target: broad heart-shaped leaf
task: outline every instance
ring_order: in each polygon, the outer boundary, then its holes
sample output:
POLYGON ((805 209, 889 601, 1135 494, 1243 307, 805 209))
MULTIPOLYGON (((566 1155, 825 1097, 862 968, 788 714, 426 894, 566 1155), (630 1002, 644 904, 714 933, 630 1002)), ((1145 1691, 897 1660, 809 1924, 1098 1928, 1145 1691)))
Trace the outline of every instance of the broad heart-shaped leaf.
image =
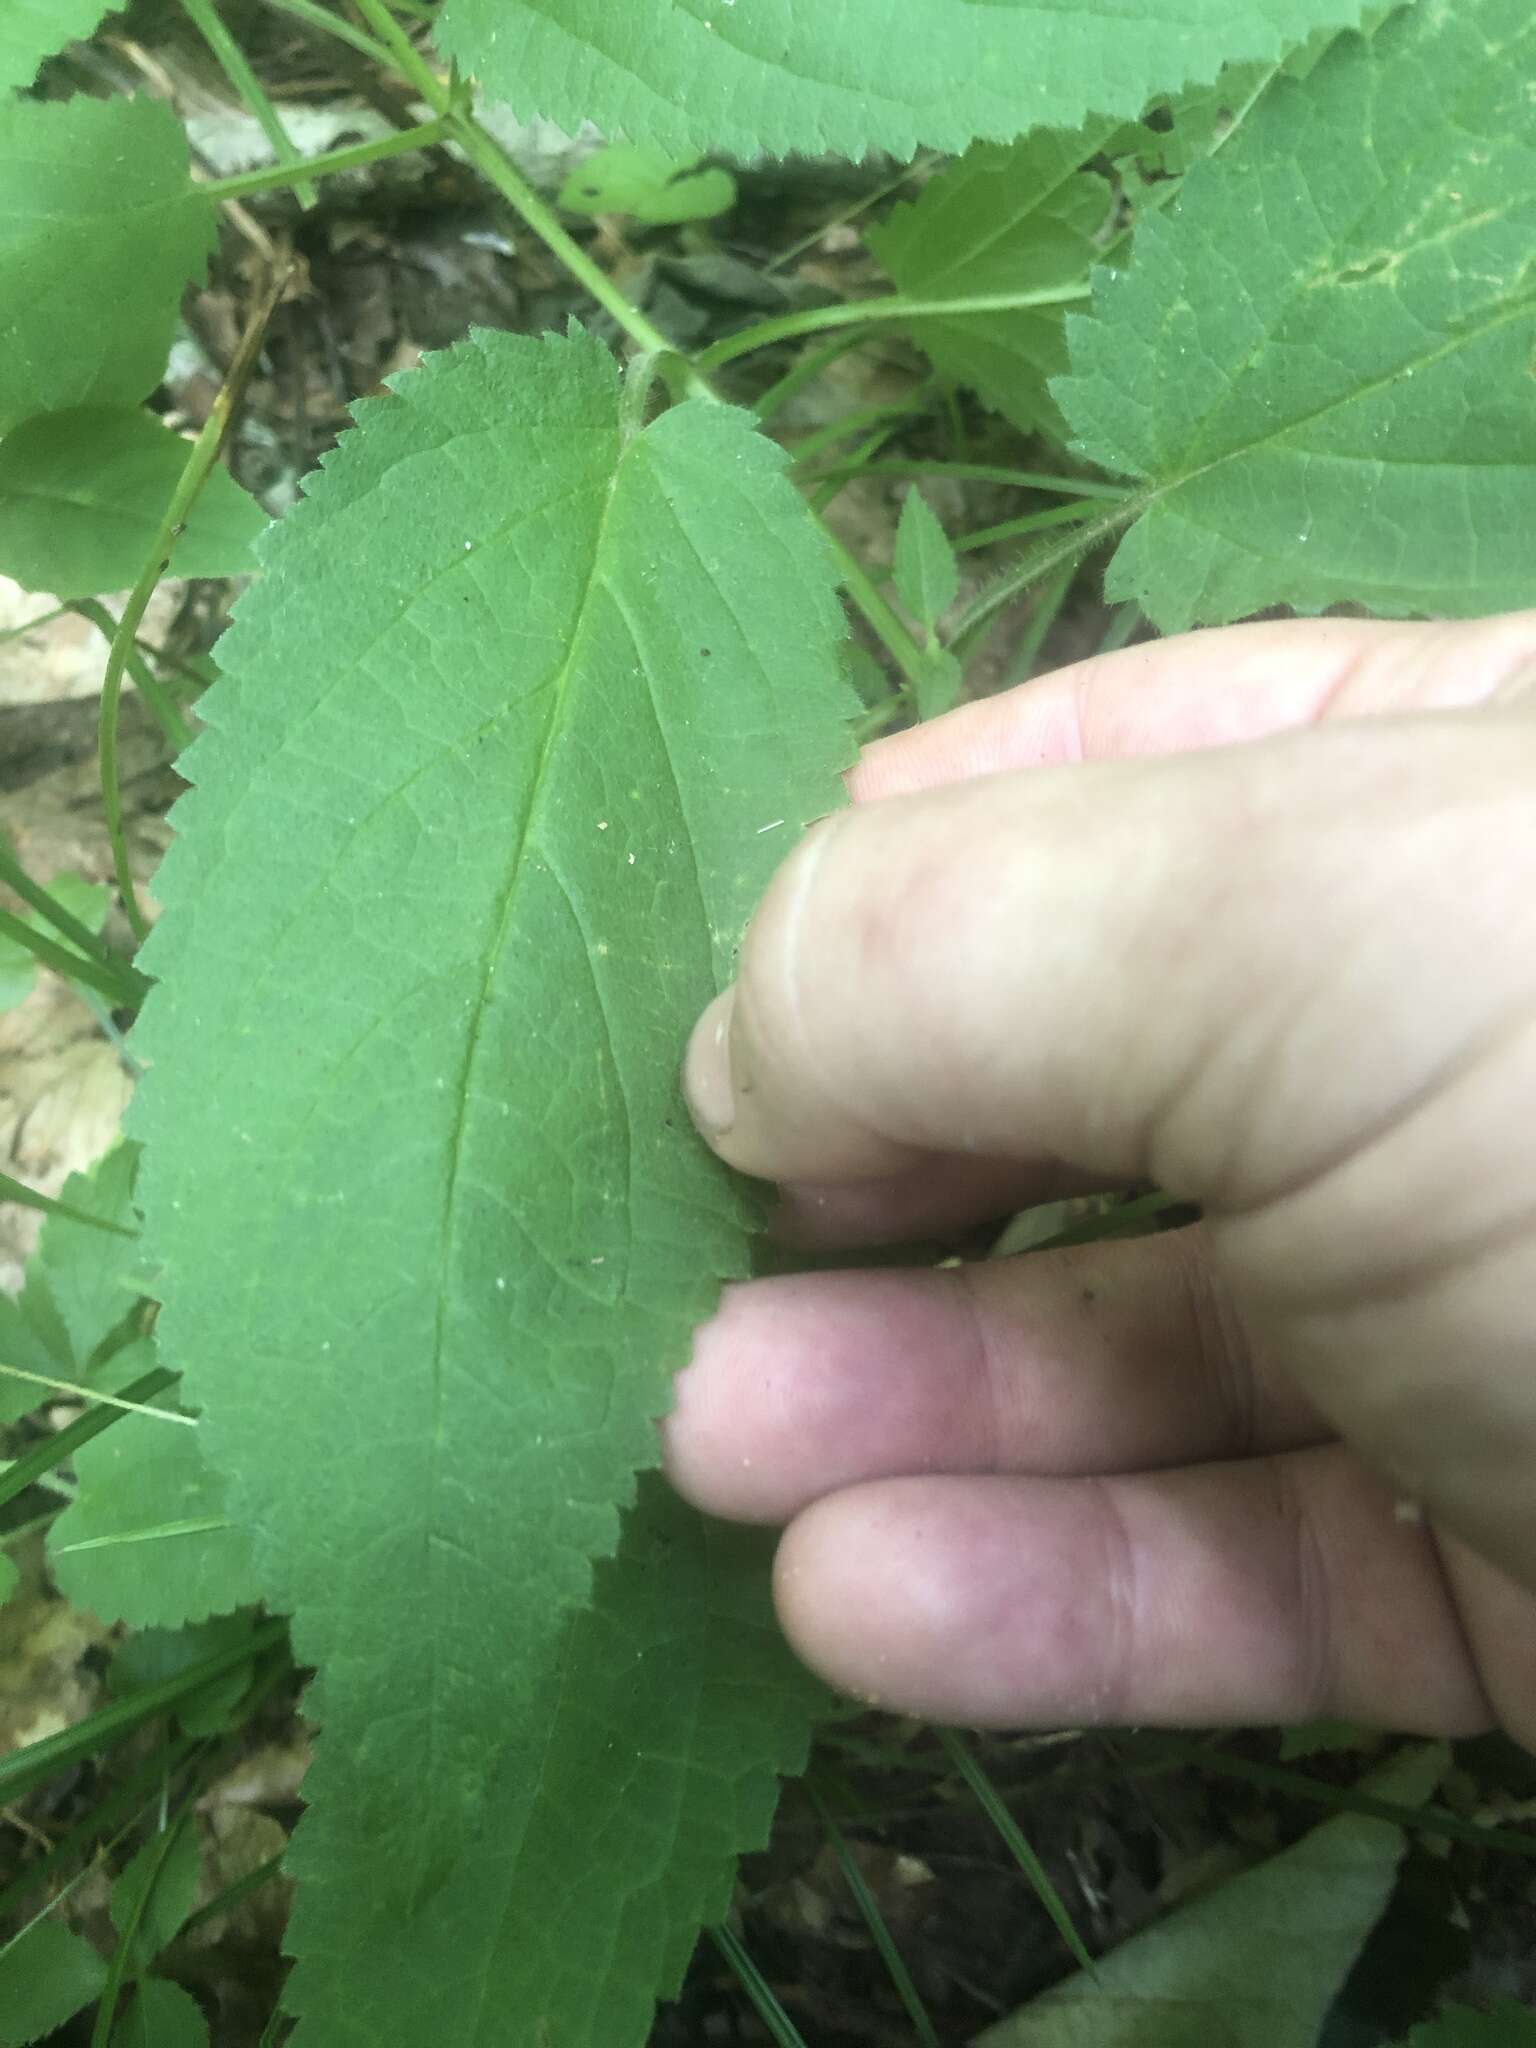
MULTIPOLYGON (((141 407, 124 405, 39 414, 18 426, 0 442, 0 571, 30 590, 46 590, 64 602, 131 586, 143 568, 189 455, 189 446, 141 407)), ((259 504, 220 467, 210 475, 170 558, 173 572, 190 577, 217 577, 250 571, 252 544, 268 522, 259 504)))
POLYGON ((5 0, 0 10, 0 95, 31 86, 44 60, 62 49, 68 42, 90 36, 113 6, 114 0, 5 0))
MULTIPOLYGON (((1010 146, 979 144, 932 179, 915 203, 901 206, 867 235, 868 247, 905 295, 920 299, 948 299, 1049 290, 1085 278, 1094 262, 1095 239, 1113 211, 1114 193, 1105 178, 1083 168, 1116 132, 1117 123, 1103 120, 1069 133, 1046 130, 1010 146)), ((913 318, 907 331, 945 376, 976 390, 986 402, 1027 432, 1044 426, 1059 434, 1062 425, 1046 386, 1067 364, 1063 308, 1058 306, 979 314, 913 318)))
POLYGON ((1114 559, 1108 595, 1138 600, 1163 630, 1232 619, 1276 603, 1310 610, 1348 599, 1387 613, 1475 614, 1536 601, 1536 419, 1531 368, 1536 339, 1536 18, 1526 0, 1468 0, 1408 7, 1366 41, 1342 38, 1303 84, 1279 81, 1220 155, 1190 171, 1177 212, 1143 224, 1129 270, 1102 280, 1096 314, 1068 322, 1074 373, 1054 388, 1086 455, 1145 481, 1144 510, 1114 559))
MULTIPOLYGON (((52 1576, 68 1600, 108 1622, 124 1622, 135 1628, 175 1628, 258 1601, 263 1590, 253 1564, 249 1530, 232 1522, 226 1503, 227 1481, 204 1458, 197 1430, 147 1415, 126 1415, 76 1452, 77 1496, 49 1529, 47 1543, 52 1576)), ((140 1372, 154 1368, 154 1348, 147 1341, 131 1348, 140 1372)), ((177 1413, 163 1396, 156 1406, 177 1413)))
POLYGON ((54 2033, 101 1992, 105 1984, 106 1966, 87 1939, 66 1927, 58 1917, 51 1915, 31 1923, 19 1936, 0 1947, 0 2036, 6 2048, 23 2048, 54 2033))
POLYGON ((186 136, 171 110, 155 101, 81 96, 64 103, 0 102, 0 434, 38 412, 143 400, 163 374, 182 288, 201 270, 214 236, 213 208, 191 187, 186 136))
POLYGON ((613 1549, 634 1468, 656 1461, 653 1420, 722 1279, 743 1271, 755 1204, 694 1137, 677 1090, 678 1056, 698 1007, 727 978, 748 912, 803 821, 837 806, 851 704, 836 656, 843 629, 828 552, 772 449, 737 412, 696 400, 641 428, 598 344, 481 334, 373 404, 263 551, 267 572, 244 601, 194 750, 147 961, 161 980, 135 1042, 152 1066, 130 1116, 148 1142, 142 1190, 151 1252, 164 1264, 160 1344, 205 1418, 200 1433, 305 1663, 320 1665, 324 1735, 314 1794, 360 1859, 350 1883, 419 1899, 461 1855, 508 1734, 521 1730, 569 1611, 589 1596, 591 1558, 613 1549))
MULTIPOLYGON (((1406 1842, 1400 1826, 1348 1813, 1316 1827, 1298 1843, 1195 1899, 1100 1958, 1093 1974, 1079 1973, 977 2038, 975 2048, 1314 2048, 1330 2006, 1391 1895, 1406 1842)), ((1368 1782, 1368 1791, 1408 1806, 1429 1799, 1449 1760, 1445 1748, 1421 1744, 1395 1758, 1368 1782)))
POLYGON ((1319 26, 1353 24, 1364 0, 840 0, 624 0, 446 0, 438 33, 443 48, 522 115, 542 114, 572 131, 589 119, 606 133, 684 153, 712 148, 738 154, 830 151, 856 157, 875 147, 908 156, 921 144, 958 151, 977 139, 1010 140, 1039 126, 1075 127, 1090 113, 1131 117, 1154 94, 1213 77, 1224 60, 1276 58, 1319 26))
POLYGON ((770 1538, 702 1520, 648 1476, 616 1557, 597 1567, 593 1605, 573 1619, 555 1656, 543 1664, 538 1700, 507 1729, 507 1749, 486 1793, 483 1829, 448 1883, 414 1915, 394 1913, 353 1862, 357 1850, 342 1808, 322 1803, 300 1825, 289 1866, 301 1881, 289 1942, 301 1958, 284 2000, 301 2018, 294 2048, 413 2048, 437 2040, 462 2048, 640 2048, 649 2036, 653 2000, 679 1989, 700 1925, 717 1923, 729 1911, 737 1854, 765 1844, 777 1793, 775 1777, 803 1768, 810 1727, 831 1703, 784 1647, 769 1599, 770 1538))

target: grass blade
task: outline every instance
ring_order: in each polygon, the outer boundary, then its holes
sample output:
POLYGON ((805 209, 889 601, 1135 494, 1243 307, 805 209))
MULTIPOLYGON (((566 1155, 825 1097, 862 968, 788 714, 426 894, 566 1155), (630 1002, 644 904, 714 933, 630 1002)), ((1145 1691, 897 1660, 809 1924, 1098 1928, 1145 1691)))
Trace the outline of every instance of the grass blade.
POLYGON ((959 1776, 971 1790, 1020 1867, 1075 1960, 1084 1971, 1094 1972, 1094 1963, 1053 1883, 1012 1817, 986 1772, 970 1753, 959 1735, 953 1730, 936 1729, 936 1735, 959 1776))

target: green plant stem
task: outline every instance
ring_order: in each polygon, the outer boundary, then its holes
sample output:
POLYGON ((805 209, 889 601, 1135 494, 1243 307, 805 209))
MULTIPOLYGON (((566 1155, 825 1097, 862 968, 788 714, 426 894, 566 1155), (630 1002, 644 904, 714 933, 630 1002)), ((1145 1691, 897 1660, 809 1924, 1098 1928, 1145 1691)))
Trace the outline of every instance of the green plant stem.
POLYGON ((51 1872, 110 1833, 118 1821, 126 1817, 131 1826, 145 1809, 146 1797, 153 1797, 166 1775, 196 1747, 198 1738, 183 1735, 172 1740, 56 1842, 47 1852, 26 1867, 0 1891, 0 1919, 8 1919, 14 1910, 51 1872))
POLYGON ((0 1803, 10 1803, 57 1773, 104 1748, 213 1681, 285 1639, 286 1624, 278 1620, 257 1631, 242 1644, 233 1645, 198 1662, 175 1676, 102 1710, 58 1734, 32 1744, 0 1760, 0 1803))
POLYGON ((39 961, 69 979, 83 982, 122 1007, 135 1007, 141 998, 143 976, 130 981, 117 970, 103 967, 98 960, 77 953, 40 932, 13 913, 0 908, 0 938, 9 938, 29 952, 39 961))
POLYGON ((857 473, 872 476, 902 478, 931 475, 965 481, 1054 493, 1088 499, 1122 500, 1128 495, 1123 487, 1101 481, 993 465, 916 458, 911 460, 894 459, 858 467, 844 462, 817 473, 816 481, 821 482, 857 473))
POLYGON ((218 14, 211 0, 181 0, 182 8, 202 36, 235 91, 259 125, 280 162, 296 170, 295 189, 301 204, 306 210, 315 206, 317 195, 313 181, 305 172, 302 155, 290 138, 276 110, 240 46, 218 14))
MULTIPOLYGON (((107 1404, 98 1404, 16 1460, 0 1476, 0 1507, 7 1504, 69 1461, 80 1447, 117 1422, 122 1411, 107 1404)), ((123 1397, 144 1404, 176 1381, 179 1375, 168 1368, 158 1366, 125 1389, 123 1397)))
MULTIPOLYGON (((859 408, 813 432, 791 448, 790 453, 797 468, 813 463, 823 450, 879 424, 893 421, 899 424, 926 411, 935 380, 930 379, 904 400, 859 408)), ((840 484, 863 472, 863 466, 856 457, 841 466, 850 472, 849 476, 837 479, 840 484)), ((833 479, 818 474, 813 480, 820 485, 833 479)))
POLYGON ((141 942, 149 928, 137 899, 124 830, 118 762, 118 721, 122 683, 142 622, 162 576, 167 572, 175 545, 217 461, 235 411, 258 356, 266 328, 292 273, 285 271, 274 278, 249 323, 204 426, 195 439, 144 566, 112 636, 103 682, 99 722, 100 775, 106 820, 120 894, 132 928, 141 942))
POLYGON ((811 233, 789 247, 766 266, 765 274, 772 275, 784 268, 817 245, 829 231, 857 219, 940 161, 940 156, 934 152, 923 152, 896 174, 871 191, 830 215, 811 233))
MULTIPOLYGON (((446 118, 436 117, 424 124, 367 142, 320 154, 303 161, 302 175, 315 178, 354 170, 382 160, 430 147, 446 139, 451 129, 446 118)), ((240 199, 266 191, 293 187, 300 179, 293 166, 281 163, 199 183, 195 188, 198 194, 215 202, 240 199)))
POLYGON ((184 1806, 174 1822, 163 1830, 158 1842, 152 1866, 127 1915, 111 1957, 91 2036, 90 2048, 108 2048, 115 2023, 117 2003, 141 1922, 157 1887, 167 1858, 187 1826, 190 1810, 184 1806))
MULTIPOLYGON (((179 754, 191 744, 192 733, 174 701, 156 678, 135 641, 126 656, 128 672, 171 746, 179 754)), ((110 614, 96 599, 82 599, 74 602, 69 609, 95 627, 110 645, 116 629, 110 614)))
POLYGON ((873 459, 899 429, 904 420, 904 416, 889 422, 869 437, 857 452, 852 474, 829 482, 818 479, 811 503, 814 511, 819 515, 823 514, 847 486, 861 473, 856 465, 859 457, 873 459))
POLYGON ((265 0, 265 4, 349 45, 380 68, 388 68, 391 54, 378 42, 345 18, 335 14, 311 0, 265 0))
POLYGON ((864 568, 836 536, 824 527, 846 592, 901 669, 916 699, 925 670, 923 653, 864 568))
POLYGON ((787 402, 823 374, 831 365, 863 344, 865 337, 857 329, 843 333, 821 348, 808 352, 799 362, 769 385, 756 401, 753 409, 764 423, 779 412, 787 402))
POLYGON ((878 1904, 850 1850, 840 1827, 813 1784, 808 1781, 805 1789, 825 1831, 849 1891, 875 1945, 922 2048, 941 2048, 935 2029, 878 1904))
POLYGON ((49 1197, 0 1170, 0 1201, 7 1201, 49 1215, 53 1215, 116 1235, 132 1239, 138 1234, 123 1226, 95 1216, 56 1199, 49 1197))
POLYGON ((980 1804, 1037 1895, 1075 1961, 1091 1975, 1094 1971, 1094 1963, 1050 1878, 986 1774, 955 1730, 940 1728, 934 1731, 953 1767, 980 1804))
POLYGON ((485 130, 420 54, 382 0, 357 0, 358 8, 371 25, 400 74, 447 123, 448 134, 475 167, 604 310, 641 350, 667 360, 678 355, 673 343, 639 310, 565 229, 554 210, 526 182, 499 143, 485 130))
POLYGON ((193 1913, 183 1925, 181 1938, 220 1915, 228 1911, 280 1874, 283 1858, 279 1853, 231 1884, 206 1904, 193 1913))
POLYGON ((1044 580, 1065 563, 1079 561, 1085 554, 1135 519, 1146 501, 1144 494, 1122 499, 1089 521, 1077 525, 1062 538, 1050 540, 1026 552, 1019 562, 1002 572, 972 599, 954 626, 951 641, 957 652, 972 652, 998 616, 1022 594, 1044 580))
POLYGON ((957 554, 975 552, 1007 541, 1064 525, 1079 523, 1094 516, 1091 507, 1080 502, 1050 507, 962 536, 952 543, 957 554))
POLYGON ((7 839, 0 833, 0 879, 77 948, 114 978, 115 986, 102 992, 121 997, 121 1007, 137 1007, 151 985, 130 963, 112 950, 102 939, 58 904, 45 888, 34 881, 18 861, 7 839))
POLYGON ((696 368, 705 375, 737 358, 783 341, 830 330, 924 318, 951 317, 1013 311, 1081 302, 1091 296, 1091 287, 1085 282, 1035 292, 985 295, 947 300, 926 301, 896 294, 839 305, 810 309, 768 320, 721 339, 696 358, 696 368))
POLYGON ((729 1927, 723 1925, 710 1930, 711 1937, 742 1986, 778 2048, 807 2048, 803 2038, 739 1939, 729 1927))
POLYGON ((1153 1754, 1217 1775, 1239 1780, 1299 1801, 1387 1821, 1405 1829, 1536 1860, 1536 1836, 1470 1821, 1435 1805, 1408 1807, 1347 1787, 1338 1787, 1300 1773, 1292 1767, 1251 1762, 1178 1736, 1148 1733, 1137 1737, 1138 1747, 1147 1746, 1153 1754))
POLYGON ((1008 679, 1009 687, 1023 683, 1034 675, 1044 643, 1057 620, 1077 574, 1077 562, 1069 560, 1061 565, 1041 590, 1037 604, 1016 651, 1008 679))
POLYGON ((59 605, 53 609, 21 624, 0 631, 0 644, 7 643, 48 625, 67 615, 70 609, 69 605, 59 605))

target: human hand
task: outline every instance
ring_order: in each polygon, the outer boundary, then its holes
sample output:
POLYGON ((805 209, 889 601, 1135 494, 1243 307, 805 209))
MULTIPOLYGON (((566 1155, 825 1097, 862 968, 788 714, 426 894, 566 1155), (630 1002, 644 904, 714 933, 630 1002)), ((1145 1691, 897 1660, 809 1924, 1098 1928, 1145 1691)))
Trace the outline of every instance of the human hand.
POLYGON ((1536 613, 1468 626, 1305 621, 1212 632, 1095 660, 872 747, 850 778, 856 807, 817 826, 776 877, 746 939, 737 987, 700 1020, 685 1073, 694 1113, 722 1158, 785 1186, 786 1226, 820 1244, 906 1239, 1064 1192, 1148 1178, 1204 1208, 1200 1228, 948 1270, 841 1272, 762 1280, 732 1290, 698 1342, 664 1435, 673 1483, 712 1513, 788 1524, 775 1567, 779 1615, 797 1651, 838 1686, 882 1705, 973 1725, 1283 1722, 1330 1714, 1421 1733, 1465 1734, 1497 1722, 1536 1745, 1536 613))

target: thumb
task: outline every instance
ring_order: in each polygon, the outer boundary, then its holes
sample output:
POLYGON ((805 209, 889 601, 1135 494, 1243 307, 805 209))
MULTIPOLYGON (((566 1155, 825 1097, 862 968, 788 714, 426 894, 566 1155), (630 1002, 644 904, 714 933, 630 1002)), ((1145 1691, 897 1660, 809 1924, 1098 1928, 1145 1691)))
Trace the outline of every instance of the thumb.
POLYGON ((1023 770, 860 806, 820 824, 779 872, 747 935, 737 985, 706 1012, 691 1042, 685 1077, 696 1118, 726 1161, 763 1178, 832 1181, 894 1175, 928 1152, 1063 1160, 1093 1176, 1148 1177, 1211 1208, 1248 1208, 1305 1179, 1388 1120, 1532 993, 1536 975, 1530 796, 1536 721, 1510 710, 1368 719, 1190 755, 1023 770))

